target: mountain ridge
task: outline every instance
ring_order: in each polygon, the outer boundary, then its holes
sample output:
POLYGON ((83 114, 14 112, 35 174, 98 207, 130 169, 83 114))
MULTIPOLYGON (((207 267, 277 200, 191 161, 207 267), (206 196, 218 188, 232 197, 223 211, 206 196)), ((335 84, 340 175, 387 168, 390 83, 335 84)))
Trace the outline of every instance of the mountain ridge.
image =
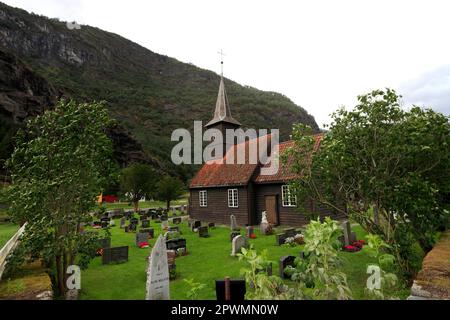
MULTIPOLYGON (((0 2, 0 48, 13 53, 23 60, 39 75, 46 79, 53 87, 67 95, 82 101, 97 100, 105 100, 112 116, 141 143, 146 152, 159 159, 164 163, 169 171, 175 171, 182 175, 191 175, 195 169, 175 166, 170 163, 170 150, 174 143, 170 141, 171 132, 178 127, 192 130, 194 120, 201 120, 205 123, 212 118, 220 77, 215 73, 154 52, 140 45, 113 33, 82 24, 80 29, 69 30, 64 22, 29 13, 24 10, 10 7, 0 2)), ((293 123, 300 122, 310 125, 316 133, 320 131, 313 117, 282 94, 269 91, 263 91, 225 79, 225 82, 233 116, 241 122, 244 128, 279 128, 282 140, 286 140, 289 136, 293 123)))

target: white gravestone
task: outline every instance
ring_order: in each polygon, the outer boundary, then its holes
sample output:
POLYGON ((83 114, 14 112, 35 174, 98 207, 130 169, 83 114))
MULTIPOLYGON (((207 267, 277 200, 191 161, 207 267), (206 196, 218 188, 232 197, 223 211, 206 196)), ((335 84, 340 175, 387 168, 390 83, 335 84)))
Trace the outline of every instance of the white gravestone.
POLYGON ((162 230, 167 230, 169 226, 169 224, 167 220, 166 221, 162 221, 161 224, 162 230))
POLYGON ((146 300, 170 300, 169 285, 169 271, 166 246, 164 238, 160 235, 157 240, 151 253, 149 260, 149 264, 147 272, 147 286, 146 300))
POLYGON ((241 235, 234 237, 232 243, 232 249, 231 256, 236 256, 236 254, 240 253, 242 248, 244 247, 246 248, 248 247, 248 243, 247 238, 241 235))
POLYGON ((231 222, 230 223, 230 227, 231 231, 235 231, 239 230, 238 225, 237 227, 236 217, 233 215, 231 215, 230 218, 231 222))

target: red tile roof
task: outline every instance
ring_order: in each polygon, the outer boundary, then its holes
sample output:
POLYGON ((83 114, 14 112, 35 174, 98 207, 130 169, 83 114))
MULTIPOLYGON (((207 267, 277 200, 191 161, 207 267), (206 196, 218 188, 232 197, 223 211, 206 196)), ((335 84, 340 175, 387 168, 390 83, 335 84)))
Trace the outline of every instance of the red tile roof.
MULTIPOLYGON (((269 167, 258 164, 251 164, 249 160, 249 155, 250 141, 245 141, 245 151, 246 159, 244 164, 237 164, 237 159, 232 163, 227 163, 233 154, 237 154, 237 146, 227 152, 222 161, 224 163, 219 163, 212 161, 206 162, 192 180, 190 186, 192 188, 208 187, 231 186, 240 186, 247 185, 251 180, 257 183, 271 183, 289 181, 297 177, 290 169, 290 159, 285 165, 280 161, 280 167, 277 173, 273 175, 260 175, 260 167, 269 167)), ((279 150, 280 158, 289 148, 294 146, 294 141, 290 140, 279 144, 279 150)), ((251 140, 252 143, 259 143, 264 139, 268 140, 267 144, 270 145, 270 135, 251 140)), ((315 149, 323 136, 323 134, 315 135, 316 141, 315 149)), ((242 147, 243 143, 238 146, 242 147)))

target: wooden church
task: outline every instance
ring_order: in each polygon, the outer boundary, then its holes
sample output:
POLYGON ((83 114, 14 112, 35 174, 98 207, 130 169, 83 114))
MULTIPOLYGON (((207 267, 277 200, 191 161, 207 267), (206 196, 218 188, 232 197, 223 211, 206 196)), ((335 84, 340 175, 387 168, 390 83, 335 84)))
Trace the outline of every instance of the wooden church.
MULTIPOLYGON (((221 224, 230 224, 230 215, 235 215, 238 225, 256 225, 260 223, 263 210, 267 213, 268 221, 274 225, 300 226, 309 222, 309 212, 318 213, 322 216, 330 216, 334 219, 340 219, 345 217, 330 208, 326 208, 312 201, 305 203, 298 203, 295 195, 290 190, 289 182, 297 177, 292 173, 288 165, 284 164, 280 161, 280 167, 277 173, 272 175, 261 175, 262 164, 252 164, 248 159, 250 141, 246 140, 245 145, 246 155, 246 161, 242 164, 226 162, 233 150, 235 155, 237 146, 233 144, 228 144, 224 140, 223 145, 225 155, 221 164, 212 161, 206 162, 191 181, 190 186, 189 214, 191 218, 207 222, 213 222, 221 224)), ((214 128, 220 130, 225 138, 225 129, 238 129, 242 125, 232 117, 225 88, 223 77, 221 77, 218 95, 213 119, 206 124, 205 128, 214 128)), ((293 141, 286 141, 278 144, 278 150, 280 157, 289 147, 293 146, 293 141)), ((318 133, 315 137, 317 148, 323 135, 318 133)), ((271 139, 270 135, 255 139, 271 139)))

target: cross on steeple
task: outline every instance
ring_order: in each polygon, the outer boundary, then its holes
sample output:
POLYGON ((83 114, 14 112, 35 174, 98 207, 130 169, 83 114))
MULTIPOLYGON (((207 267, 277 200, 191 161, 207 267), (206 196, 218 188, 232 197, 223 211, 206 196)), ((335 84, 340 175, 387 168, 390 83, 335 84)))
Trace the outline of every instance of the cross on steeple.
POLYGON ((225 55, 223 52, 222 48, 218 53, 219 55, 220 53, 221 59, 221 75, 223 78, 223 58, 225 55))

